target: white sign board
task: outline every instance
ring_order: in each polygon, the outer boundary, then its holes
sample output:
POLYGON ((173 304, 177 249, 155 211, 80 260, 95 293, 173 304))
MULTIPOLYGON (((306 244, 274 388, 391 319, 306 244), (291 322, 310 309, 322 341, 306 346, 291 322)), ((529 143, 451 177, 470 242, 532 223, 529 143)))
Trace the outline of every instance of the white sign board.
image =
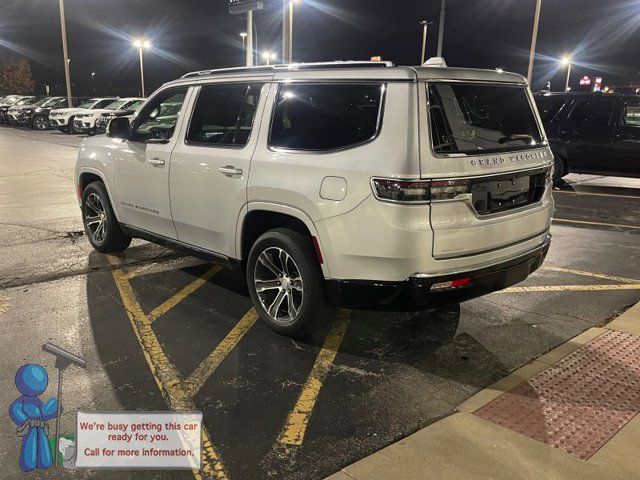
POLYGON ((202 412, 120 412, 116 413, 96 412, 77 412, 76 446, 76 468, 111 469, 199 469, 201 464, 202 412))

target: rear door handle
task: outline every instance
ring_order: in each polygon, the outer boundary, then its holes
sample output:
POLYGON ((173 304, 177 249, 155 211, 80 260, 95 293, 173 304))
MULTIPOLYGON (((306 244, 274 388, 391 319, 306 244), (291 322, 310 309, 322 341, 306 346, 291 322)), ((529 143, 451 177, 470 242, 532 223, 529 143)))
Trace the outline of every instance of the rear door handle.
POLYGON ((242 175, 243 171, 243 170, 230 165, 225 165, 227 166, 220 166, 219 168, 219 172, 224 174, 227 175, 242 175))
POLYGON ((153 165, 164 165, 166 160, 156 157, 148 159, 148 162, 153 165))

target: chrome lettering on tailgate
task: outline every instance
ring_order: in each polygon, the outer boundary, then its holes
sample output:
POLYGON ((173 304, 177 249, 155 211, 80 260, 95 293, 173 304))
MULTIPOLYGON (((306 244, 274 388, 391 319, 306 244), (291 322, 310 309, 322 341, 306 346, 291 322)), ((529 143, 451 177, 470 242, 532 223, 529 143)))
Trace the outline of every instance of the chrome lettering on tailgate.
MULTIPOLYGON (((543 160, 548 158, 548 154, 547 150, 509 155, 508 160, 512 163, 516 163, 525 162, 533 160, 543 160)), ((507 163, 507 159, 502 156, 494 156, 490 157, 469 160, 472 166, 477 166, 488 167, 507 163)))

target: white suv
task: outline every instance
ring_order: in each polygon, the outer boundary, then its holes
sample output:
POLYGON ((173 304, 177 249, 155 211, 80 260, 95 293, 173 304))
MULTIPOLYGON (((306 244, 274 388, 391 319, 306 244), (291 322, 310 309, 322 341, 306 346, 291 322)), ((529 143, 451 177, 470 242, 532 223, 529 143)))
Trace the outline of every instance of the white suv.
POLYGON ((256 309, 267 324, 282 334, 301 335, 319 327, 328 316, 329 306, 399 309, 419 309, 468 299, 519 283, 540 266, 549 248, 553 204, 550 179, 553 159, 526 81, 520 75, 495 71, 438 67, 398 67, 382 62, 338 62, 194 72, 163 86, 151 96, 132 119, 114 118, 108 128, 108 137, 87 138, 80 147, 76 170, 77 189, 87 235, 93 246, 102 253, 123 250, 134 236, 180 248, 201 257, 220 261, 243 272, 256 309))
POLYGON ((77 113, 75 116, 73 128, 76 133, 82 133, 95 134, 97 121, 104 115, 114 114, 115 112, 124 111, 137 108, 144 102, 144 99, 139 97, 130 97, 128 98, 118 98, 102 108, 94 108, 83 113, 77 113))
POLYGON ((102 109, 116 100, 118 99, 114 97, 108 98, 93 98, 88 100, 77 107, 53 109, 49 115, 50 126, 59 130, 65 133, 81 133, 75 131, 75 127, 74 122, 77 115, 86 113, 90 113, 90 110, 98 109, 102 109))

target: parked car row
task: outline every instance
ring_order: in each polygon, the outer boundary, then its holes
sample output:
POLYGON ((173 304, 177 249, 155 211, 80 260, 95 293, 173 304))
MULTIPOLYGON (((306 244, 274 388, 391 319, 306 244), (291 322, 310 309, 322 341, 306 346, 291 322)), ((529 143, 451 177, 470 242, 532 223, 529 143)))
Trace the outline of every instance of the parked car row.
POLYGON ((89 98, 73 97, 69 108, 66 97, 26 96, 11 95, 0 98, 0 124, 17 125, 39 130, 55 128, 65 133, 80 133, 93 134, 104 133, 110 120, 117 116, 130 116, 144 103, 144 98, 134 97, 121 98, 115 97, 89 98))

